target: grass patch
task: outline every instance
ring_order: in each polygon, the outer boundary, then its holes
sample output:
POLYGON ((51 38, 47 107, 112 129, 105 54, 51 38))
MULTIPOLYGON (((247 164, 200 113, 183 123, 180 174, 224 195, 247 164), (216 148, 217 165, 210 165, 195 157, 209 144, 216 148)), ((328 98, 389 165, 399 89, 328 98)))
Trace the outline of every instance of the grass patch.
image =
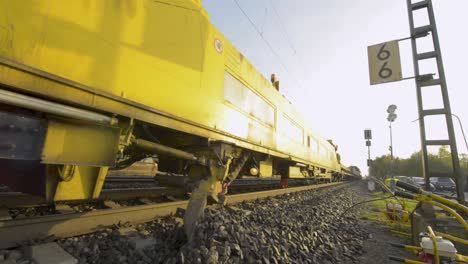
MULTIPOLYGON (((410 213, 416 208, 417 201, 409 199, 400 198, 396 199, 392 197, 390 198, 385 198, 391 195, 390 194, 381 192, 376 192, 365 198, 367 200, 382 199, 380 200, 372 201, 364 204, 360 213, 360 217, 361 219, 375 222, 385 226, 392 230, 394 230, 406 233, 411 233, 411 227, 410 222, 397 221, 389 219, 385 214, 387 207, 387 203, 399 203, 404 205, 404 210, 410 213)), ((438 225, 433 227, 434 231, 439 231, 457 237, 464 239, 468 239, 468 234, 460 224, 451 216, 446 214, 445 211, 436 210, 435 214, 438 225)), ((468 254, 468 246, 459 243, 455 243, 458 250, 464 254, 468 254)))
POLYGON ((412 200, 401 198, 396 199, 392 197, 390 198, 384 198, 390 196, 388 193, 378 192, 374 192, 368 200, 380 199, 382 200, 377 200, 366 203, 361 212, 360 218, 364 220, 368 220, 377 222, 393 227, 391 228, 400 227, 400 229, 407 230, 410 226, 408 222, 390 220, 384 213, 387 207, 387 203, 392 203, 399 204, 403 205, 405 211, 412 212, 415 208, 418 203, 412 200))

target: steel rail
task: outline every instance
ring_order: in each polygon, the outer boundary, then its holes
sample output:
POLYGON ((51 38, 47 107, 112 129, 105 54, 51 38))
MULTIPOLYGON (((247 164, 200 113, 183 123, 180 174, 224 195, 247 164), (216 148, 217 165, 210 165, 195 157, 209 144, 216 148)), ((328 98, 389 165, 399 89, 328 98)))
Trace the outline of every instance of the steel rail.
POLYGON ((108 183, 115 183, 122 182, 137 183, 148 182, 155 183, 155 178, 152 176, 107 176, 105 180, 105 184, 108 183))
MULTIPOLYGON (((165 187, 156 187, 141 187, 119 188, 113 188, 103 189, 98 199, 94 200, 68 201, 64 203, 68 203, 100 201, 112 200, 117 201, 145 198, 157 198, 166 195, 181 195, 187 192, 183 188, 165 187)), ((31 195, 25 193, 15 192, 0 192, 0 208, 21 208, 47 206, 50 205, 45 199, 44 197, 31 195)), ((275 181, 259 180, 261 181, 248 180, 244 182, 237 180, 229 187, 229 193, 236 193, 248 191, 265 189, 277 187, 279 180, 275 181)), ((106 184, 142 183, 149 183, 154 182, 154 177, 118 176, 113 176, 106 179, 106 184)))
MULTIPOLYGON (((0 222, 0 249, 17 246, 29 241, 35 241, 52 237, 55 238, 63 238, 85 234, 94 232, 119 223, 126 223, 137 224, 151 221, 157 218, 175 213, 178 208, 186 208, 188 201, 176 201, 178 202, 160 203, 161 204, 135 206, 113 209, 106 209, 95 211, 76 213, 41 216, 28 219, 10 220, 0 222)), ((309 190, 320 189, 328 187, 341 185, 342 188, 346 183, 340 182, 338 183, 333 183, 272 190, 258 192, 229 195, 227 200, 227 204, 232 204, 286 194, 309 190)))
POLYGON ((159 187, 154 187, 150 188, 135 188, 129 189, 125 188, 119 189, 103 189, 99 197, 99 200, 110 200, 114 201, 127 200, 142 198, 157 198, 166 195, 180 195, 185 193, 185 191, 180 189, 169 188, 159 187))
MULTIPOLYGON (((111 200, 116 201, 143 198, 156 198, 165 195, 176 195, 185 193, 184 190, 160 187, 152 187, 150 188, 126 188, 104 189, 102 190, 98 200, 99 201, 111 200)), ((0 207, 7 208, 21 208, 45 206, 50 205, 43 197, 30 195, 24 193, 12 192, 0 193, 0 207)), ((96 200, 79 200, 77 201, 68 201, 72 203, 92 201, 96 200)))

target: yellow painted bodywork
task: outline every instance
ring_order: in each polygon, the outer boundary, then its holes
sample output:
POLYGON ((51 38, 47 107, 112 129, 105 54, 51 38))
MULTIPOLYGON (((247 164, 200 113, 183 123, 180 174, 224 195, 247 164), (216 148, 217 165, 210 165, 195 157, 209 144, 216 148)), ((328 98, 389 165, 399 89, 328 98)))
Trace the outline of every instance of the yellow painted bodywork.
POLYGON ((47 128, 47 132, 44 146, 42 152, 42 163, 48 164, 46 180, 46 201, 53 201, 93 199, 98 198, 102 189, 108 169, 115 166, 115 159, 117 152, 120 133, 120 129, 113 127, 85 124, 77 124, 60 120, 49 120, 47 128))
POLYGON ((273 166, 271 160, 267 160, 265 161, 260 161, 259 164, 259 173, 260 177, 272 177, 273 175, 273 166))
POLYGON ((96 167, 78 166, 76 173, 71 181, 67 182, 62 181, 58 183, 54 197, 53 201, 70 200, 93 199, 97 199, 101 192, 105 179, 108 169, 107 167, 101 167, 103 168, 96 167))
POLYGON ((69 180, 63 181, 58 177, 59 171, 63 169, 63 167, 58 165, 48 165, 47 168, 46 188, 47 188, 45 197, 47 201, 79 200, 88 199, 97 199, 101 192, 108 171, 107 167, 74 166, 69 180))
POLYGON ((289 178, 304 178, 304 176, 301 172, 300 168, 295 166, 291 166, 290 165, 288 174, 289 178))
MULTIPOLYGON (((120 115, 212 139, 230 141, 238 146, 334 171, 340 171, 334 148, 309 128, 293 107, 230 43, 210 22, 199 1, 187 0, 160 0, 122 1, 112 0, 92 1, 82 0, 18 1, 0 0, 0 83, 18 91, 37 95, 49 99, 106 113, 120 115), (274 110, 274 125, 268 125, 237 106, 225 100, 224 90, 226 74, 230 74, 252 91, 251 97, 259 97, 274 110), (282 120, 288 120, 302 129, 302 140, 293 140, 285 133, 279 132, 282 120), (314 150, 308 142, 320 146, 314 150)), ((47 143, 45 149, 52 148, 47 143)))
POLYGON ((42 154, 42 162, 49 164, 65 164, 70 165, 101 166, 114 167, 117 151, 120 133, 119 129, 109 127, 93 125, 67 123, 62 121, 49 121, 47 131, 46 138, 42 154))

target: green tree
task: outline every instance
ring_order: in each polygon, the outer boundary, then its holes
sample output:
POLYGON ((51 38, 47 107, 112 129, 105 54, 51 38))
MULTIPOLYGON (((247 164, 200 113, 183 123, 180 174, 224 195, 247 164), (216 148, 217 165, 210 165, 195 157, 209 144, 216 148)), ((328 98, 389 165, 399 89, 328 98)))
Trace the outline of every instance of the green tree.
POLYGON ((398 169, 399 171, 400 163, 401 163, 399 158, 394 158, 393 163, 393 167, 390 155, 384 155, 379 157, 378 157, 374 160, 373 160, 369 169, 369 174, 378 178, 383 179, 391 175, 393 170, 393 175, 397 175, 398 169))
MULTIPOLYGON (((422 177, 422 165, 421 150, 412 154, 409 158, 405 159, 395 158, 394 160, 393 175, 398 175, 422 177)), ((429 172, 446 173, 452 173, 452 163, 451 154, 447 146, 441 146, 439 149, 437 154, 428 154, 429 166, 429 172)), ((391 159, 389 155, 384 155, 374 159, 369 169, 370 175, 383 179, 388 176, 390 176, 391 163, 391 159)), ((465 174, 468 175, 468 154, 460 154, 460 165, 465 174)))
POLYGON ((444 158, 449 157, 451 153, 450 152, 448 149, 448 146, 441 146, 438 151, 438 157, 440 158, 444 158))
POLYGON ((461 154, 460 155, 460 165, 462 169, 462 171, 466 174, 464 175, 468 176, 468 154, 463 153, 461 154))
POLYGON ((420 176, 422 175, 422 165, 421 152, 419 151, 414 153, 407 159, 402 159, 400 169, 398 173, 401 175, 420 176))

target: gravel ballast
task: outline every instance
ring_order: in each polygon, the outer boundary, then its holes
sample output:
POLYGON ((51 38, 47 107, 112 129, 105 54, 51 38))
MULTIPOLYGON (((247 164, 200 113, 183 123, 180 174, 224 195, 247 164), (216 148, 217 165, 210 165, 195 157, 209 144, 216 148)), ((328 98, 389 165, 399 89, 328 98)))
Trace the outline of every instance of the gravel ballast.
POLYGON ((359 263, 358 258, 363 252, 363 241, 370 236, 361 225, 352 210, 341 216, 345 209, 358 201, 358 194, 351 188, 333 187, 326 189, 307 191, 254 201, 241 203, 234 206, 205 210, 205 216, 198 226, 192 241, 187 242, 183 231, 181 215, 168 217, 149 223, 129 228, 116 227, 88 235, 58 241, 64 249, 79 260, 79 263, 359 263))

